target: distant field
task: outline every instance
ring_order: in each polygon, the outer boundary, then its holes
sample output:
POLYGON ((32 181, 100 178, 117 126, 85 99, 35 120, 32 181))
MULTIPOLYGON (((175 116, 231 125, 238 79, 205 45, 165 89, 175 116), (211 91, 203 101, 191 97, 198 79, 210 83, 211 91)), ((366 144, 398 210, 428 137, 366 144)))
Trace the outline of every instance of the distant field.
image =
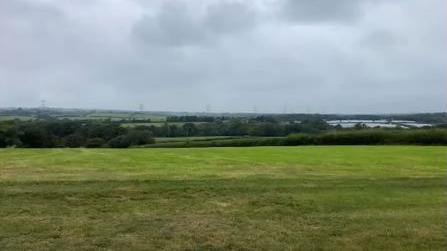
MULTIPOLYGON (((97 112, 93 113, 88 113, 74 114, 70 113, 66 115, 52 114, 55 118, 61 119, 80 120, 100 120, 109 119, 113 120, 132 119, 151 119, 152 122, 156 123, 160 123, 166 120, 166 116, 142 113, 122 112, 109 112, 111 113, 103 112, 97 112)), ((37 116, 22 116, 16 115, 13 116, 9 115, 0 115, 0 121, 5 120, 15 120, 13 119, 28 120, 35 119, 37 116)))
POLYGON ((96 112, 98 113, 93 113, 77 116, 59 116, 60 119, 64 119, 64 118, 72 120, 83 120, 87 119, 91 120, 98 119, 102 120, 105 119, 117 120, 128 119, 151 119, 151 120, 156 122, 160 122, 165 120, 164 116, 153 115, 149 114, 145 114, 125 113, 127 112, 120 113, 116 112, 110 113, 100 112, 96 112))
POLYGON ((12 116, 4 115, 0 115, 0 121, 9 120, 17 120, 15 119, 22 120, 30 120, 34 118, 30 116, 12 116))
POLYGON ((141 113, 121 112, 123 113, 115 112, 108 113, 106 112, 95 112, 97 113, 92 113, 87 115, 86 118, 99 118, 104 119, 108 118, 117 119, 150 119, 155 122, 158 122, 165 121, 166 117, 164 116, 155 115, 149 114, 141 113))
POLYGON ((0 250, 77 250, 81 249, 156 250, 400 250, 445 250, 447 221, 446 147, 373 146, 365 147, 339 146, 321 147, 285 147, 170 149, 4 149, 0 151, 0 250))

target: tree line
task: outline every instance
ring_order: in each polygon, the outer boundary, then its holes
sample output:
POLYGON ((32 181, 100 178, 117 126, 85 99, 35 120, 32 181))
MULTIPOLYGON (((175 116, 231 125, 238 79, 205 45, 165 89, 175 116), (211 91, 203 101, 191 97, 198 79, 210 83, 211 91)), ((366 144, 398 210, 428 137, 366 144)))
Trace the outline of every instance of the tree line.
POLYGON ((197 124, 189 122, 180 125, 167 122, 161 126, 149 125, 141 125, 133 127, 123 127, 121 123, 107 120, 102 121, 90 120, 83 121, 69 120, 48 120, 36 120, 24 121, 16 120, 0 122, 0 147, 31 147, 35 148, 54 147, 112 147, 123 148, 135 145, 144 145, 154 143, 154 137, 180 137, 203 136, 261 136, 265 137, 272 136, 285 136, 291 133, 313 133, 328 129, 328 125, 323 120, 311 120, 298 124, 284 124, 274 121, 234 119, 227 121, 217 121, 197 124))
POLYGON ((437 129, 413 129, 409 130, 387 129, 373 129, 357 130, 353 129, 340 131, 333 131, 316 134, 292 134, 287 137, 246 137, 222 139, 203 140, 193 141, 184 141, 161 143, 155 143, 144 147, 169 148, 204 147, 236 147, 259 146, 290 146, 313 145, 447 145, 447 129, 437 129))
MULTIPOLYGON (((268 144, 288 145, 293 144, 422 144, 444 144, 447 140, 445 140, 445 129, 426 129, 422 130, 412 129, 389 130, 385 129, 368 129, 359 125, 350 130, 329 126, 324 120, 317 118, 304 120, 298 123, 277 121, 269 117, 260 117, 251 118, 235 118, 225 121, 219 120, 211 122, 195 123, 189 122, 181 124, 167 122, 160 126, 150 125, 140 125, 133 127, 124 127, 121 123, 108 120, 91 120, 79 121, 66 119, 62 120, 34 120, 26 121, 14 120, 0 122, 0 147, 26 147, 35 148, 68 147, 102 147, 123 148, 134 146, 153 144, 155 137, 181 137, 204 136, 240 136, 263 137, 289 137, 287 143, 272 141, 268 144)), ((259 144, 255 141, 248 142, 246 138, 234 144, 259 144)), ((261 145, 266 143, 260 142, 261 145)))
POLYGON ((302 121, 299 123, 286 123, 279 121, 260 118, 254 118, 250 119, 244 118, 233 118, 229 120, 217 120, 212 122, 200 123, 196 123, 188 122, 181 125, 166 123, 161 126, 137 126, 135 129, 150 130, 155 137, 180 137, 203 136, 260 136, 265 137, 282 136, 286 136, 292 133, 317 133, 331 128, 324 120, 318 119, 311 119, 302 121))
POLYGON ((140 145, 152 143, 154 142, 151 132, 146 130, 135 130, 123 127, 116 123, 91 121, 89 122, 71 121, 67 120, 65 121, 9 121, 0 123, 0 147, 9 147, 13 146, 18 147, 43 148, 62 147, 93 147, 91 148, 102 147, 125 148, 133 145, 140 145))

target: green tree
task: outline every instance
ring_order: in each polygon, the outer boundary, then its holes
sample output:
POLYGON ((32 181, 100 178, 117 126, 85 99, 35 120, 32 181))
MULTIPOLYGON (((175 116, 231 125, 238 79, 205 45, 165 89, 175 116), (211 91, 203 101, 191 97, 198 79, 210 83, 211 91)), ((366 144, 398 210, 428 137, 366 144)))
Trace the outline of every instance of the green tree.
POLYGON ((89 148, 99 148, 105 145, 105 143, 106 143, 104 139, 100 138, 90 138, 92 139, 88 139, 86 143, 86 147, 89 148))
POLYGON ((19 136, 20 140, 26 148, 27 147, 34 147, 38 148, 47 147, 52 147, 54 146, 54 142, 52 141, 52 137, 50 137, 44 128, 39 124, 30 124, 23 129, 21 135, 19 136))
POLYGON ((7 142, 5 133, 1 132, 0 133, 0 147, 2 147, 2 148, 7 146, 7 142))
POLYGON ((64 143, 65 142, 65 147, 75 148, 83 146, 85 140, 83 136, 78 134, 72 134, 65 137, 64 143))
POLYGON ((131 145, 141 145, 154 143, 154 140, 150 131, 144 130, 131 130, 126 134, 127 140, 129 140, 131 145))
POLYGON ((184 131, 186 137, 187 135, 187 137, 191 136, 195 135, 195 134, 197 130, 197 129, 194 123, 185 123, 182 127, 184 131))
POLYGON ((110 140, 109 139, 108 145, 113 148, 127 148, 132 145, 131 144, 130 140, 125 136, 123 135, 119 136, 118 136, 110 140))

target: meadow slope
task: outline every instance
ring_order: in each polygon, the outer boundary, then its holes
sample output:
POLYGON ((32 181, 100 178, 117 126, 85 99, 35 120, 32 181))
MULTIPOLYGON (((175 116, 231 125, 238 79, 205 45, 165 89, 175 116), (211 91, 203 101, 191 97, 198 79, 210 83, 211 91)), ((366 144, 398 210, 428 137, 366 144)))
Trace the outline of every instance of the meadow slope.
POLYGON ((5 250, 68 250, 93 249, 142 250, 408 250, 444 250, 447 245, 446 147, 394 146, 314 146, 308 147, 207 148, 195 149, 0 149, 0 249, 5 250))

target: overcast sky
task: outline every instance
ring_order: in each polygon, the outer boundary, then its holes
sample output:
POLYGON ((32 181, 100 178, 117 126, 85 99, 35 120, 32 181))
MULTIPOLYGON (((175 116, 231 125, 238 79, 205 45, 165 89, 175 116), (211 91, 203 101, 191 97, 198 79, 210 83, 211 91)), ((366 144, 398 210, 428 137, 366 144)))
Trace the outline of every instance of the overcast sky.
POLYGON ((22 106, 27 107, 39 106, 42 99, 51 107, 135 109, 142 103, 146 110, 205 111, 206 107, 215 112, 290 112, 351 113, 388 113, 444 111, 446 106, 447 62, 447 0, 188 0, 179 1, 157 0, 0 0, 0 107, 22 106))

